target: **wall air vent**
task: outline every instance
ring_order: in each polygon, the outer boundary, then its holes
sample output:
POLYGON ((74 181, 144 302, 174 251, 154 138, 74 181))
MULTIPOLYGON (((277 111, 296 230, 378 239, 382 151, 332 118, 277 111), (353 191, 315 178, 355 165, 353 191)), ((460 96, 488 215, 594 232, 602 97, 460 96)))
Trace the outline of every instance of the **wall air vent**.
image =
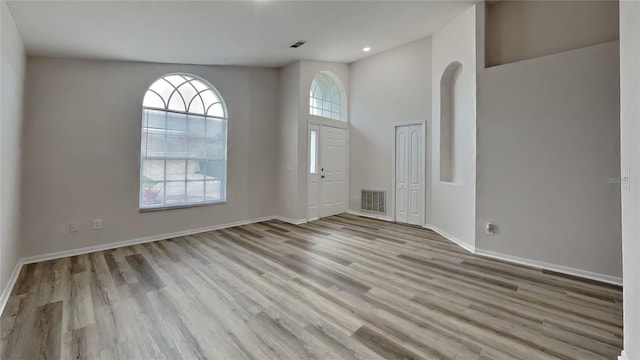
POLYGON ((362 211, 379 213, 384 215, 386 212, 386 191, 362 190, 361 192, 361 209, 362 211))
POLYGON ((298 48, 306 43, 306 41, 299 41, 295 43, 290 46, 292 48, 298 48))

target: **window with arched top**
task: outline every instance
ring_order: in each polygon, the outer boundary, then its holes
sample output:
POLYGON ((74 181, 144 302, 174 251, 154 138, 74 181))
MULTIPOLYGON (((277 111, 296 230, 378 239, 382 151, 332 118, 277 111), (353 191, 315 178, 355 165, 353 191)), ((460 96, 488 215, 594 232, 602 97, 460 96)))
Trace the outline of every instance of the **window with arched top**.
POLYGON ((312 81, 310 89, 310 114, 313 115, 338 120, 343 120, 342 113, 342 94, 339 87, 331 76, 325 72, 321 72, 316 75, 312 81))
POLYGON ((147 89, 143 102, 140 164, 141 168, 139 205, 141 210, 148 210, 191 206, 224 202, 226 198, 227 140, 227 112, 225 104, 219 92, 205 80, 189 74, 169 74, 157 80, 147 89))

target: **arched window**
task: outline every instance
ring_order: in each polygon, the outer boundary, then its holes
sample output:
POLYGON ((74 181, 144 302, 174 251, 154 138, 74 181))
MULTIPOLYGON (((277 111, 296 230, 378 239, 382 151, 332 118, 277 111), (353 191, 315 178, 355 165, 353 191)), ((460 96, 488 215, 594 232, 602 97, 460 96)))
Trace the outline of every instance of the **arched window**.
POLYGON ((143 101, 142 130, 141 141, 140 209, 145 210, 198 205, 224 202, 226 197, 227 112, 223 99, 215 88, 202 79, 186 74, 171 74, 158 79, 148 88, 143 101))
POLYGON ((310 114, 322 117, 338 120, 343 120, 342 113, 342 95, 338 86, 329 74, 321 72, 316 75, 312 81, 310 89, 310 114))

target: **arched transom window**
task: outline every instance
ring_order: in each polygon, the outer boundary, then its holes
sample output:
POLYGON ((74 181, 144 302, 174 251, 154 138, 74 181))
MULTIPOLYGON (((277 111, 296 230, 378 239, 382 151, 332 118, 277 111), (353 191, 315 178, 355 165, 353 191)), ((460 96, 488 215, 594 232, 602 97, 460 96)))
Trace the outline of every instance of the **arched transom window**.
POLYGON ((313 78, 310 90, 310 114, 322 117, 338 120, 343 120, 342 115, 342 98, 340 90, 338 86, 331 76, 323 72, 320 72, 313 78))
POLYGON ((141 151, 140 209, 147 210, 190 206, 224 202, 226 198, 227 114, 223 99, 215 88, 202 79, 186 74, 169 74, 155 81, 148 89, 144 97, 143 104, 141 151))

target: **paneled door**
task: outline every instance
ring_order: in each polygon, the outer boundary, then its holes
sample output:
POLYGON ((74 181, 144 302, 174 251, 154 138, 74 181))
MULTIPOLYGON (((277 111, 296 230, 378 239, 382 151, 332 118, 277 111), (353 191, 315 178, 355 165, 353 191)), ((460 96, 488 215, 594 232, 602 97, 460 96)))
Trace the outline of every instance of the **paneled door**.
POLYGON ((346 212, 346 191, 347 155, 347 130, 323 125, 309 125, 309 171, 308 194, 308 219, 310 220, 346 212))
POLYGON ((423 207, 424 169, 424 157, 423 134, 422 125, 395 126, 395 182, 396 186, 395 193, 395 220, 398 222, 422 226, 424 222, 423 207))

